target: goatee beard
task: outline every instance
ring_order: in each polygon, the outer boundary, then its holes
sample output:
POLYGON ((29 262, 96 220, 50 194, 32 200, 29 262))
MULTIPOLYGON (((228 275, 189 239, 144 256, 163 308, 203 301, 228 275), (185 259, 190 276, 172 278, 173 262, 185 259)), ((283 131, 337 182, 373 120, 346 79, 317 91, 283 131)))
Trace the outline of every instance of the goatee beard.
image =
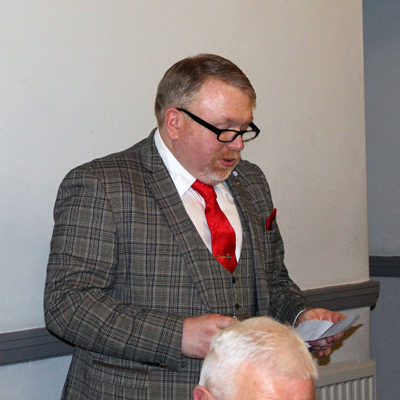
POLYGON ((238 158, 236 163, 235 164, 232 168, 222 169, 215 170, 215 168, 211 167, 208 168, 203 175, 207 177, 207 181, 214 182, 209 184, 215 185, 220 183, 224 181, 229 177, 240 161, 240 158, 238 158))

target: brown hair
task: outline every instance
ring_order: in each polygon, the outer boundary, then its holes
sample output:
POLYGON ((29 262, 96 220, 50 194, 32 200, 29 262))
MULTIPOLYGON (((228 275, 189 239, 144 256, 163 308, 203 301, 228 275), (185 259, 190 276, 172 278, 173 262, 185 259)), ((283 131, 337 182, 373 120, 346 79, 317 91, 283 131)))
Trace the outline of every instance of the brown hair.
POLYGON ((254 108, 256 101, 256 94, 249 80, 243 72, 232 62, 220 56, 212 54, 200 54, 195 56, 186 58, 177 62, 168 69, 161 80, 158 86, 155 102, 155 113, 159 127, 163 126, 164 113, 168 107, 186 107, 207 79, 214 78, 236 87, 248 94, 254 108))

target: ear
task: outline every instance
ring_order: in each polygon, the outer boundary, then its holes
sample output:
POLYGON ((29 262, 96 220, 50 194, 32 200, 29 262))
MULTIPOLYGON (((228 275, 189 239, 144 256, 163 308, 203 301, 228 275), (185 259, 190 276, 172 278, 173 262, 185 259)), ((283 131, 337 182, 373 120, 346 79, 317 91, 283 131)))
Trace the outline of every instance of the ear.
POLYGON ((197 386, 196 386, 193 392, 193 400, 215 400, 213 396, 211 394, 205 387, 199 385, 197 386))
POLYGON ((171 141, 178 139, 179 135, 180 129, 183 123, 183 119, 180 111, 175 108, 170 108, 165 111, 164 120, 164 128, 167 134, 171 141))

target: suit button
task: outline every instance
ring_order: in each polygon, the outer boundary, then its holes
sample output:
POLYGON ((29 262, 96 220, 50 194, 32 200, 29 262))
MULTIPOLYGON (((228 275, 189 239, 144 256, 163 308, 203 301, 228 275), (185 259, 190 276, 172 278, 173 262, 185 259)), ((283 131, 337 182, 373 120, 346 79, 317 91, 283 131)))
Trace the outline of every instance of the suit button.
POLYGON ((235 284, 236 282, 236 278, 234 277, 232 277, 232 283, 235 284))
POLYGON ((235 310, 238 311, 239 311, 241 307, 240 304, 236 303, 235 306, 235 310))
POLYGON ((181 368, 185 368, 187 366, 187 362, 186 361, 182 361, 181 364, 181 368))

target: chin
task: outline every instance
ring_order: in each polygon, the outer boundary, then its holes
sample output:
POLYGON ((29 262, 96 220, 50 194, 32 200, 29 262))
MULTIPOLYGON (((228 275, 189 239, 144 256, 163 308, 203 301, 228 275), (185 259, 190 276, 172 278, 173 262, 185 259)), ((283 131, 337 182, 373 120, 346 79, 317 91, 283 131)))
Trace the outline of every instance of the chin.
POLYGON ((203 175, 209 183, 210 184, 215 185, 224 181, 230 176, 234 168, 230 168, 228 169, 208 171, 203 175))

